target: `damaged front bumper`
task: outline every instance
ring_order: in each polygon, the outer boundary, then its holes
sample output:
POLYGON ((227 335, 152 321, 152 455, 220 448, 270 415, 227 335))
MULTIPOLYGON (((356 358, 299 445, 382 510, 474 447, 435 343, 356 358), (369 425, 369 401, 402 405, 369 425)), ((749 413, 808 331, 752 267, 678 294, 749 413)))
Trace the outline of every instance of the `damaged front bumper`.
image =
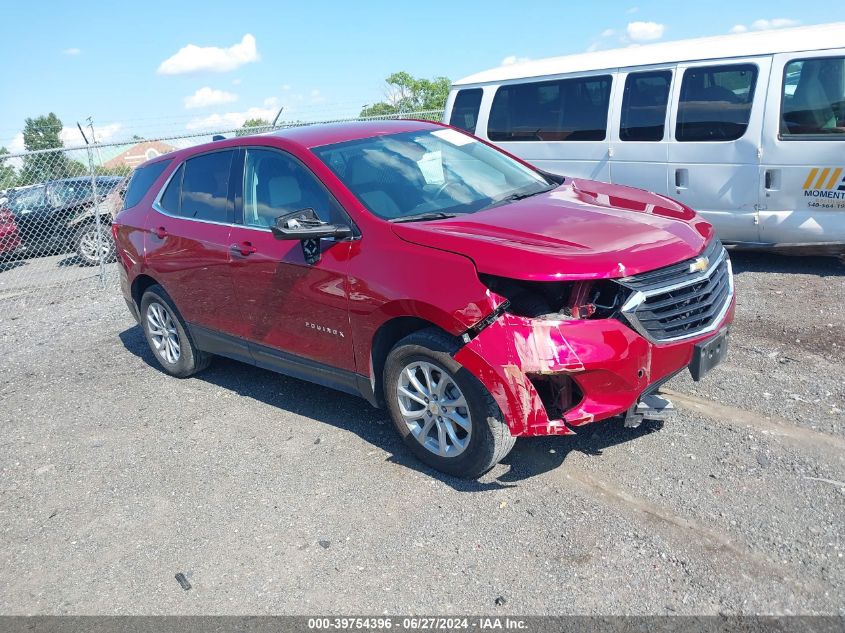
MULTIPOLYGON (((671 343, 656 343, 648 340, 621 321, 614 319, 579 320, 557 320, 535 319, 504 313, 480 331, 454 355, 455 359, 483 383, 501 408, 512 434, 516 436, 559 435, 574 434, 578 427, 635 410, 644 395, 653 393, 659 385, 691 364, 697 344, 714 336, 713 332, 671 343)), ((719 331, 733 320, 734 303, 731 297, 731 304, 718 326, 719 331)))

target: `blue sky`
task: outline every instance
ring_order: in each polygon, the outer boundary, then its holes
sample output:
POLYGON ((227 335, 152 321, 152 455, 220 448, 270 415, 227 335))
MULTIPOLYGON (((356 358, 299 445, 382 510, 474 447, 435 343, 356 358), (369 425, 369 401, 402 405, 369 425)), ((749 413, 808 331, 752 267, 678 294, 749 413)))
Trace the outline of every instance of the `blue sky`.
POLYGON ((826 21, 823 11, 815 21, 793 1, 765 0, 687 2, 629 1, 588 2, 487 0, 476 2, 457 0, 338 2, 311 1, 233 2, 186 0, 131 2, 41 3, 0 1, 4 27, 0 42, 3 88, 0 104, 0 143, 13 151, 22 149, 20 133, 25 118, 53 111, 64 121, 66 146, 82 142, 70 127, 92 115, 103 140, 123 140, 135 133, 148 137, 238 126, 248 114, 272 117, 281 105, 286 108, 283 117, 310 120, 356 115, 362 105, 383 99, 385 76, 400 69, 425 78, 443 74, 453 80, 518 58, 537 58, 643 43, 729 33, 733 29, 756 29, 826 21))

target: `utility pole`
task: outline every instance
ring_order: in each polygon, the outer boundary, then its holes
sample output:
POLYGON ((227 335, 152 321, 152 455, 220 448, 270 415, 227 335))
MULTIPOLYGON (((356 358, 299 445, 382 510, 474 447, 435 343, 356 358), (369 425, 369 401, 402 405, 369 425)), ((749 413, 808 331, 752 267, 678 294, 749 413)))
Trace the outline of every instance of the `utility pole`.
POLYGON ((93 120, 91 116, 87 117, 88 127, 90 128, 92 137, 92 142, 95 147, 97 151, 98 160, 101 167, 102 167, 103 163, 99 147, 96 140, 94 127, 93 120))

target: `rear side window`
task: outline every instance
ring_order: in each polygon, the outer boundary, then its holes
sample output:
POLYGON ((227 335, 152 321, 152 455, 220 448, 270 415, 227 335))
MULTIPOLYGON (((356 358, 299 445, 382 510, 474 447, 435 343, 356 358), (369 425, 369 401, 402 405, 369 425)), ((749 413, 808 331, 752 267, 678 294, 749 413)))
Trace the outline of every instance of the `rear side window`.
POLYGON ((678 109, 676 131, 676 140, 683 142, 707 141, 733 141, 743 136, 748 126, 757 77, 757 67, 750 64, 690 68, 684 72, 678 109))
POLYGON ((482 89, 466 89, 458 91, 454 101, 449 123, 453 126, 464 130, 470 133, 474 133, 476 128, 482 96, 482 89))
POLYGON ((793 137, 806 138, 818 137, 829 138, 833 135, 845 135, 845 57, 802 59, 790 61, 785 67, 781 106, 781 136, 785 138, 793 137))
POLYGON ((600 141, 605 139, 612 78, 608 75, 593 77, 506 85, 498 88, 492 104, 488 126, 488 137, 495 141, 600 141))
POLYGON ((228 199, 228 192, 231 163, 234 151, 219 151, 189 159, 184 164, 179 215, 188 218, 219 222, 230 222, 228 199))
POLYGON ((627 76, 624 91, 620 127, 620 141, 663 141, 666 114, 672 75, 671 71, 654 71, 648 72, 632 73, 627 76))
POLYGON ((159 201, 159 205, 167 212, 173 215, 180 215, 181 211, 181 192, 182 178, 184 171, 184 164, 179 167, 171 178, 166 188, 159 201))
POLYGON ((170 160, 164 160, 146 166, 140 167, 134 171, 130 179, 124 198, 124 208, 130 208, 138 204, 152 185, 164 171, 166 167, 170 164, 170 160))

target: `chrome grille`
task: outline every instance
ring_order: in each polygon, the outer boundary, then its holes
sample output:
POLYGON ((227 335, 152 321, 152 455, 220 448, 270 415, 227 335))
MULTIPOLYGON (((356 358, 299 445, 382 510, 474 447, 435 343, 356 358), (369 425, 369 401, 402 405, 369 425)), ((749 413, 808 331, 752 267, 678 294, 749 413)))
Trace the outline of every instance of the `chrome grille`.
POLYGON ((719 241, 714 239, 701 255, 686 261, 656 270, 618 280, 621 284, 634 291, 623 307, 622 313, 632 327, 644 336, 654 341, 663 342, 674 341, 699 335, 714 330, 727 312, 733 293, 733 280, 730 261, 725 250, 719 241), (709 262, 704 270, 695 270, 694 266, 704 256, 709 262))

